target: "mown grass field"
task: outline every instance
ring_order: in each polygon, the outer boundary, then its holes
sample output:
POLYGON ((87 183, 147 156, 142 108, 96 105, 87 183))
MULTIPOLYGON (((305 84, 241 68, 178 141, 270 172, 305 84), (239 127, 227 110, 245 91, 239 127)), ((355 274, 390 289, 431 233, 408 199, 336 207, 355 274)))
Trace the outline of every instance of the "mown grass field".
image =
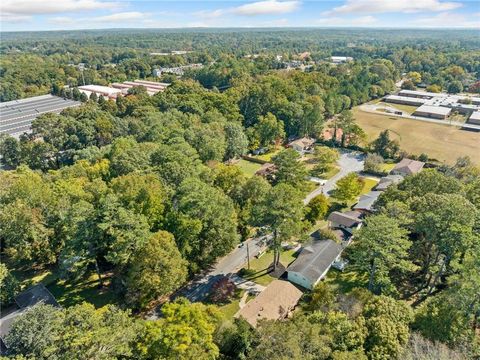
POLYGON ((382 130, 389 129, 393 139, 399 140, 401 148, 412 154, 418 155, 422 153, 428 154, 430 158, 450 164, 453 164, 458 157, 468 155, 474 163, 480 164, 480 132, 476 132, 461 130, 455 127, 396 117, 391 115, 383 115, 370 113, 362 111, 357 107, 353 111, 358 124, 367 132, 368 141, 374 140, 382 130))

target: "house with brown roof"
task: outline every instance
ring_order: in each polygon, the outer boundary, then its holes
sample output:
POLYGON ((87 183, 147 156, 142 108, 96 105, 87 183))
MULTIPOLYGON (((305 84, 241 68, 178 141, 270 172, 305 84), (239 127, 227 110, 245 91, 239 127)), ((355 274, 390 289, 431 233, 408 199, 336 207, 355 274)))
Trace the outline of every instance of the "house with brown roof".
POLYGON ((342 213, 343 212, 333 211, 326 220, 329 222, 329 227, 333 229, 341 229, 346 231, 351 234, 362 226, 362 218, 361 220, 362 213, 357 211, 350 211, 342 213))
POLYGON ((396 165, 391 171, 390 174, 395 175, 399 175, 406 176, 415 174, 421 171, 426 163, 420 161, 404 158, 398 163, 396 165))
POLYGON ((291 148, 292 148, 298 152, 303 155, 304 153, 313 151, 313 146, 316 140, 312 138, 307 137, 303 137, 290 142, 287 146, 291 148))
POLYGON ((263 177, 268 179, 273 177, 277 169, 276 165, 275 165, 271 163, 264 163, 255 173, 255 175, 263 177))
POLYGON ((256 327, 259 320, 265 319, 268 320, 277 320, 286 318, 294 309, 303 294, 303 292, 289 282, 281 280, 273 280, 257 297, 250 301, 234 315, 238 318, 244 318, 248 323, 254 327, 256 327))

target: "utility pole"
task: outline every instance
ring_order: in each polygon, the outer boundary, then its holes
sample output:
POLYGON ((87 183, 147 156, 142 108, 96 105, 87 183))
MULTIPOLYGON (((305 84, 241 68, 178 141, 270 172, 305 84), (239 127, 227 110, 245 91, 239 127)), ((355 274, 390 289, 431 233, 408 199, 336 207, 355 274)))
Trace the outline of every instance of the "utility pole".
POLYGON ((250 270, 250 261, 249 248, 249 244, 248 241, 246 245, 247 247, 247 258, 248 270, 250 270))

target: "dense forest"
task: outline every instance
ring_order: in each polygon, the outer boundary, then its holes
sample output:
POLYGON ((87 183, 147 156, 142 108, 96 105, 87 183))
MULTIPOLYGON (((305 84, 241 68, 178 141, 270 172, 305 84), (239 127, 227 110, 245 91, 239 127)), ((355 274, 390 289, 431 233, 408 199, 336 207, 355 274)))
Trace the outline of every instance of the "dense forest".
POLYGON ((36 306, 16 321, 5 339, 11 359, 463 359, 480 357, 480 169, 463 157, 454 165, 437 164, 387 189, 378 200, 376 213, 368 217, 346 253, 351 265, 367 281, 347 290, 323 281, 311 292, 305 294, 292 320, 264 322, 255 330, 242 320, 224 317, 215 303, 191 303, 176 294, 186 283, 263 228, 275 234, 275 252, 283 241, 302 240, 328 213, 356 198, 362 186, 355 175, 345 180, 344 194, 338 191, 336 204, 320 195, 305 206, 302 200, 309 189, 305 176, 328 173, 338 156, 337 148, 347 148, 369 153, 368 161, 396 161, 408 155, 385 133, 369 145, 350 110, 354 106, 390 93, 404 73, 414 82, 445 89, 456 81, 473 91, 480 74, 480 53, 477 35, 472 31, 290 30, 266 31, 122 31, 92 32, 10 33, 3 36, 1 48, 1 101, 57 91, 65 85, 97 84, 151 77, 154 67, 199 62, 206 66, 180 78, 166 77, 171 84, 165 91, 150 97, 142 88, 116 100, 84 99, 82 106, 38 117, 32 124, 32 132, 18 138, 0 137, 0 155, 4 170, 0 171, 1 304, 8 305, 26 282, 46 270, 73 287, 95 274, 100 290, 116 299, 101 307, 84 301, 57 308, 46 305, 36 306), (276 150, 272 160, 277 170, 275 178, 245 175, 234 161, 256 149, 276 150), (288 139, 311 135, 323 143, 315 153, 316 167, 307 169, 294 149, 278 150, 288 139), (285 71, 275 55, 294 60, 303 51, 310 51, 311 71, 285 71), (324 60, 331 55, 353 56, 355 61, 334 66, 324 60), (327 128, 342 129, 342 136, 326 141, 322 135, 327 128), (193 51, 184 55, 156 57, 149 53, 175 50, 193 51), (145 315, 161 304, 161 315, 153 320, 145 315), (85 71, 78 70, 77 63, 85 63, 85 71), (254 59, 244 57, 249 54, 261 54, 254 59))

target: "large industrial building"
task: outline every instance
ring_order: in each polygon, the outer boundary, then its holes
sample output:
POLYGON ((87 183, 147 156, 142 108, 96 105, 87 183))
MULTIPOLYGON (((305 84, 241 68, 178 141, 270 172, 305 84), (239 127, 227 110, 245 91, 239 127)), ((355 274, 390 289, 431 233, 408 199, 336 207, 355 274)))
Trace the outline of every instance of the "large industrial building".
POLYGON ((445 120, 450 114, 452 110, 451 108, 444 107, 440 106, 436 106, 426 105, 425 104, 418 107, 413 114, 414 116, 425 117, 435 118, 445 120))
POLYGON ((126 81, 122 83, 114 83, 110 86, 88 85, 78 87, 78 89, 89 97, 92 93, 96 93, 98 97, 99 95, 107 98, 114 99, 118 96, 122 96, 127 94, 128 90, 133 87, 142 86, 146 88, 147 92, 150 96, 165 90, 170 84, 166 83, 157 82, 142 80, 135 80, 133 81, 126 81))
POLYGON ((47 113, 59 113, 63 110, 70 107, 78 106, 82 103, 79 102, 51 95, 44 95, 23 99, 0 103, 0 134, 7 134, 13 136, 19 136, 24 133, 30 131, 32 121, 40 115, 47 113))
POLYGON ((480 97, 474 97, 462 95, 457 95, 442 93, 437 93, 409 90, 402 90, 394 95, 388 95, 383 98, 383 102, 415 106, 419 107, 413 112, 413 116, 433 118, 445 120, 454 111, 467 116, 467 123, 478 125, 480 124, 477 113, 480 113, 480 97))

